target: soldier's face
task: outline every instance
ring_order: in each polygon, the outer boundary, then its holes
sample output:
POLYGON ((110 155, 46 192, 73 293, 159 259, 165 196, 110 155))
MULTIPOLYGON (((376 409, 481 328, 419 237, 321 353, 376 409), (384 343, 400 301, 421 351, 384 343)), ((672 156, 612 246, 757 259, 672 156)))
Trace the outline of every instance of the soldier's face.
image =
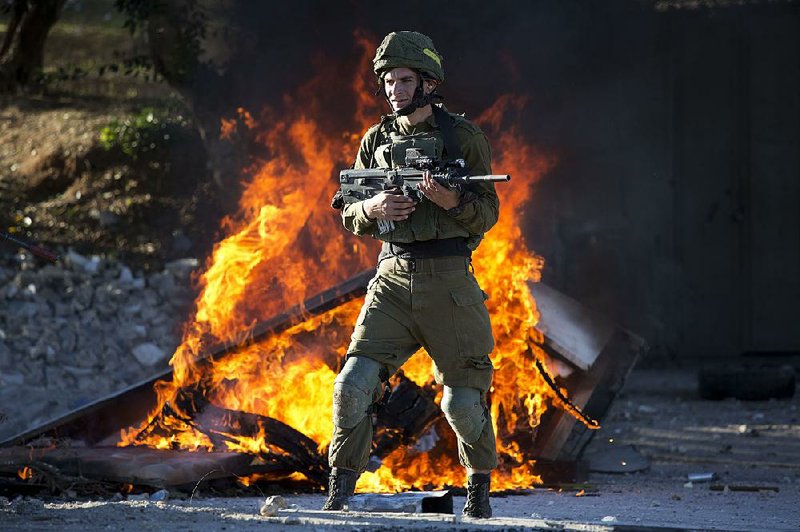
POLYGON ((384 75, 384 88, 386 96, 391 106, 393 111, 397 111, 405 107, 411 103, 414 93, 419 82, 418 74, 409 68, 400 67, 391 70, 384 75))

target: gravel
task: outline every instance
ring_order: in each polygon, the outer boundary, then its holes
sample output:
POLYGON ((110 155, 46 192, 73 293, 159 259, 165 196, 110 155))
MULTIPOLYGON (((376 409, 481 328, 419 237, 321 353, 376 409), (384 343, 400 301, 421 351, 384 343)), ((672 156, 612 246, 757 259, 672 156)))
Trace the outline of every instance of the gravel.
POLYGON ((187 258, 167 263, 162 271, 149 274, 133 273, 127 265, 96 256, 86 257, 70 250, 59 264, 43 266, 26 256, 17 257, 17 262, 0 267, 0 410, 6 418, 0 425, 0 441, 101 397, 163 372, 180 340, 181 327, 195 299, 189 274, 199 265, 195 258, 187 258))

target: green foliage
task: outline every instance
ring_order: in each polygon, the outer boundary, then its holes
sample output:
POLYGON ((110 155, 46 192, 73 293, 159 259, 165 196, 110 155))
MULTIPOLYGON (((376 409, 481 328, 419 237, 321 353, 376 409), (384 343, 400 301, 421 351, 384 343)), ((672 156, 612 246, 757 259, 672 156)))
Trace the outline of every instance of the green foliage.
POLYGON ((169 81, 183 82, 189 79, 198 66, 203 52, 203 42, 207 35, 209 16, 198 0, 184 0, 168 2, 161 0, 114 0, 115 7, 125 18, 124 26, 133 34, 141 30, 154 18, 164 20, 176 33, 170 44, 171 52, 169 53, 175 60, 172 65, 164 71, 164 64, 157 71, 169 81))
POLYGON ((85 69, 79 66, 58 66, 50 71, 40 73, 37 81, 42 84, 50 84, 58 82, 81 80, 95 77, 99 78, 110 75, 119 74, 129 77, 137 78, 141 77, 145 82, 156 81, 160 79, 156 72, 149 56, 143 55, 136 55, 106 64, 102 64, 91 70, 85 69))
POLYGON ((170 141, 185 133, 190 124, 184 116, 153 108, 144 108, 138 113, 113 122, 101 130, 99 137, 100 144, 107 150, 117 148, 134 160, 157 157, 159 152, 168 148, 170 141))
POLYGON ((164 9, 164 3, 159 0, 115 0, 114 3, 117 10, 127 17, 123 25, 132 33, 136 32, 147 20, 153 12, 164 9))

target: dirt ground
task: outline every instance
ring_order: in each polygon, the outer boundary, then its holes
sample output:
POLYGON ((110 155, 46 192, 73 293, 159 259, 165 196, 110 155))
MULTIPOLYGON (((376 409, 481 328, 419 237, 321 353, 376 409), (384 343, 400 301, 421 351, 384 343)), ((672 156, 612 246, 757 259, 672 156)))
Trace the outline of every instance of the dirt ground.
MULTIPOLYGON (((123 27, 124 17, 110 0, 88 0, 67 3, 45 46, 43 73, 46 81, 18 93, 0 95, 0 230, 48 247, 63 255, 70 248, 86 256, 99 255, 120 259, 136 270, 160 270, 165 262, 188 256, 205 257, 214 241, 218 221, 230 206, 219 205, 219 190, 211 181, 201 140, 181 97, 151 71, 129 72, 124 61, 149 53, 143 37, 123 27)), ((9 260, 17 249, 0 241, 0 261, 9 260)), ((6 17, 0 17, 0 36, 5 33, 6 17)))
POLYGON ((119 494, 109 498, 0 499, 0 519, 5 529, 54 530, 114 529, 119 530, 215 530, 261 528, 268 525, 278 530, 376 529, 587 530, 800 530, 800 396, 790 400, 746 402, 736 400, 702 401, 696 394, 696 368, 680 368, 670 365, 636 369, 585 454, 589 458, 612 448, 632 445, 641 453, 630 458, 651 463, 646 470, 628 474, 591 473, 586 484, 559 489, 538 488, 493 498, 494 518, 477 522, 459 517, 465 499, 455 496, 455 515, 431 514, 387 514, 319 511, 324 495, 283 493, 290 507, 272 518, 259 515, 262 497, 219 498, 203 495, 202 488, 192 497, 172 492, 167 500, 155 501, 142 494, 126 498, 119 494), (689 473, 716 473, 717 481, 688 483, 689 473))
MULTIPOLYGON (((149 108, 147 100, 112 103, 94 98, 75 96, 46 97, 19 96, 0 103, 0 229, 63 254, 69 248, 88 256, 95 254, 117 258, 137 269, 158 270, 165 262, 187 256, 207 255, 222 213, 216 190, 207 175, 203 159, 196 156, 204 151, 197 134, 189 127, 176 129, 172 124, 172 137, 155 151, 134 159, 116 149, 106 149, 99 140, 104 128, 142 114, 149 108)), ((16 251, 14 246, 2 245, 0 257, 8 257, 16 251)))

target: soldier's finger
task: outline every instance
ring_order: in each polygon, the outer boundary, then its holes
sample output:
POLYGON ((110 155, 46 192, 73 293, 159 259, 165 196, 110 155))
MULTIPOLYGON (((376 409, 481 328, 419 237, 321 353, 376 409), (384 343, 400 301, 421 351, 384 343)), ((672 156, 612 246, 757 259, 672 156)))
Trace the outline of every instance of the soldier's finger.
POLYGON ((408 197, 404 196, 398 196, 387 199, 388 203, 393 206, 403 206, 412 205, 414 202, 414 200, 408 197))

